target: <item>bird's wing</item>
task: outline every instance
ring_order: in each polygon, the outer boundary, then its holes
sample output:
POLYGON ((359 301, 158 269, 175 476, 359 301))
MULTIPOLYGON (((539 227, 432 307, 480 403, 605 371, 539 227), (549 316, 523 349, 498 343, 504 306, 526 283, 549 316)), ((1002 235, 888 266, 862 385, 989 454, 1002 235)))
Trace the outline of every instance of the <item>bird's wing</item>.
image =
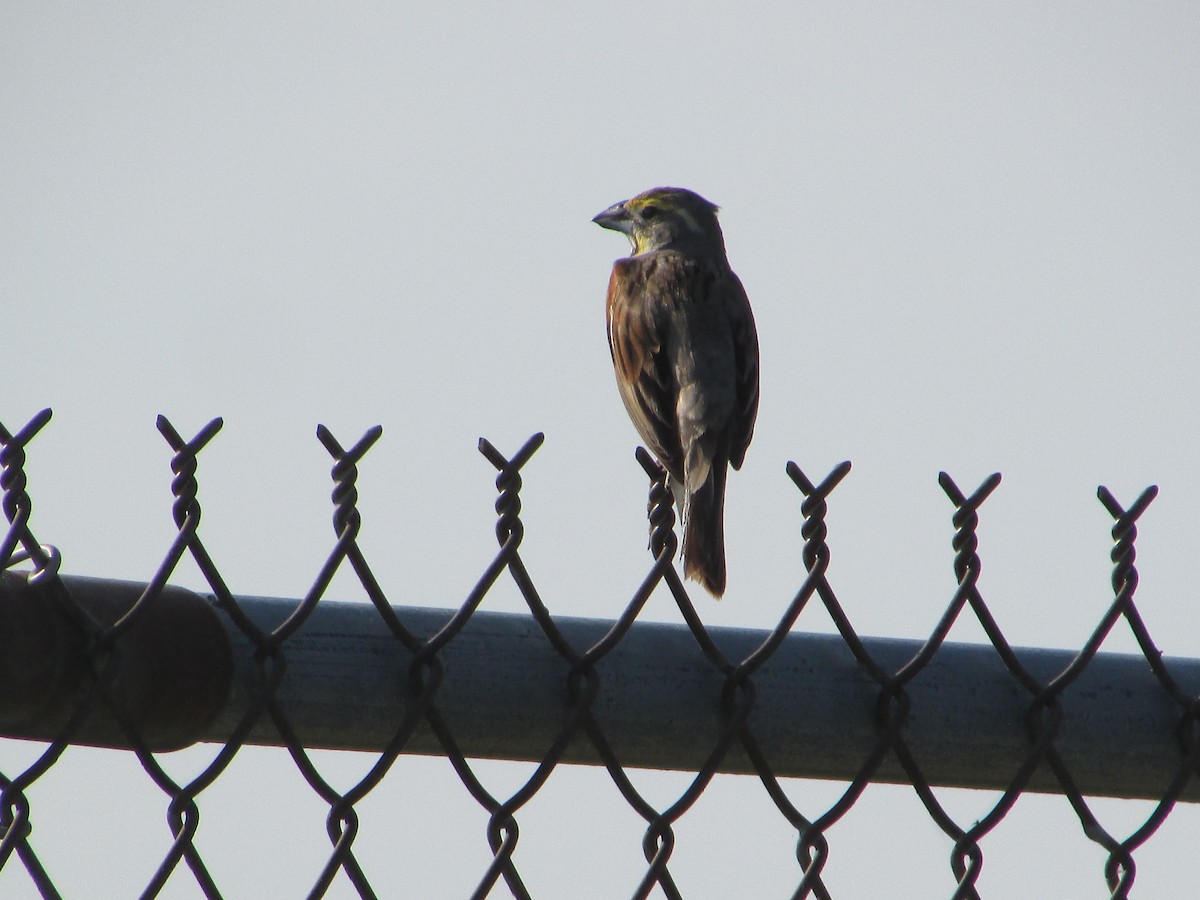
POLYGON ((730 464, 735 470, 740 468, 753 434, 759 399, 759 349, 755 323, 747 295, 740 281, 734 273, 721 280, 721 289, 724 293, 726 310, 731 329, 735 354, 736 392, 736 403, 730 429, 730 464))
POLYGON ((675 387, 666 351, 668 318, 659 280, 654 277, 655 261, 642 258, 619 259, 614 265, 607 295, 608 340, 621 396, 641 438, 674 478, 682 477, 683 461, 675 414, 675 387))

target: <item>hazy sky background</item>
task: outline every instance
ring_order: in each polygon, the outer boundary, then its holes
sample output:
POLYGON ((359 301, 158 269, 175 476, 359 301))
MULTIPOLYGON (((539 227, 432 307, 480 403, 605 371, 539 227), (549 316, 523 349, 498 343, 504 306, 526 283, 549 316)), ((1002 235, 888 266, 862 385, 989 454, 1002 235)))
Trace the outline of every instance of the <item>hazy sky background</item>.
MULTIPOLYGON (((1150 482, 1163 489, 1139 528, 1140 608, 1167 653, 1200 656, 1200 605, 1194 599, 1199 471, 1200 14, 1194 4, 706 4, 6 4, 0 12, 0 279, 5 340, 0 420, 14 430, 45 405, 56 418, 29 449, 35 533, 63 550, 65 572, 146 580, 171 541, 169 451, 153 424, 161 411, 188 437, 219 414, 227 426, 201 457, 202 536, 235 593, 302 596, 331 547, 328 457, 312 433, 320 421, 347 444, 378 422, 386 433, 361 466, 362 546, 394 603, 455 607, 494 554, 494 470, 474 449, 481 434, 509 453, 539 429, 548 439, 524 473, 525 560, 552 613, 613 618, 645 575, 644 476, 632 457, 637 438, 616 393, 604 337, 603 297, 610 264, 627 246, 589 221, 598 210, 655 184, 686 185, 720 204, 730 258, 754 304, 762 350, 762 400, 754 444, 727 497, 729 590, 721 605, 696 594, 707 623, 770 628, 802 580, 799 497, 783 472, 792 458, 816 478, 847 457, 856 467, 831 501, 832 583, 861 634, 925 638, 953 593, 951 506, 935 483, 944 468, 968 491, 997 469, 1006 479, 981 514, 982 592, 1014 644, 1078 648, 1109 604, 1109 517, 1094 497, 1101 482, 1127 504, 1150 482)), ((165 800, 128 754, 74 750, 32 790, 36 849, 66 897, 135 896, 169 847, 165 800)), ((226 897, 303 896, 328 856, 323 809, 283 752, 249 749, 201 799, 200 850, 226 897)), ((443 760, 405 758, 364 804, 356 854, 381 896, 466 896, 488 866, 485 817, 443 760)), ((535 897, 627 897, 642 875, 642 825, 601 770, 561 770, 522 814, 517 866, 535 897)), ((789 896, 799 878, 792 833, 754 778, 720 778, 680 825, 672 870, 686 897, 789 896)), ((826 882, 836 898, 950 896, 950 845, 907 788, 873 788, 832 832, 826 882)), ((1105 897, 1102 850, 1086 840, 1064 798, 1027 796, 984 845, 984 897, 1105 897)), ((1138 855, 1138 895, 1172 897, 1194 881, 1195 810, 1181 808, 1138 855)), ((810 818, 825 812, 845 785, 795 781, 790 796, 810 818)), ((1147 803, 1097 803, 1102 822, 1122 838, 1150 814, 1147 803)), ((527 764, 480 764, 483 783, 505 798, 533 771, 527 764)), ((320 754, 322 771, 346 788, 371 767, 367 756, 320 754)), ((660 809, 678 798, 691 776, 633 773, 660 809)), ((964 827, 991 808, 996 794, 941 791, 964 827)), ((0 772, 21 771, 37 748, 0 742, 0 772)), ((166 760, 181 779, 217 752, 204 746, 166 760)), ((15 859, 0 876, 6 898, 33 892, 15 859)), ((484 608, 520 610, 515 589, 503 585, 484 608)), ((647 618, 679 620, 667 594, 650 601, 647 618)), ((184 869, 163 896, 199 896, 184 869)), ((815 606, 797 627, 831 629, 815 606)), ((337 580, 334 596, 361 597, 353 579, 337 580)), ((981 630, 964 621, 951 637, 978 640, 981 630)), ((1121 628, 1106 648, 1134 648, 1121 628)), ((189 567, 175 581, 205 587, 189 567)))

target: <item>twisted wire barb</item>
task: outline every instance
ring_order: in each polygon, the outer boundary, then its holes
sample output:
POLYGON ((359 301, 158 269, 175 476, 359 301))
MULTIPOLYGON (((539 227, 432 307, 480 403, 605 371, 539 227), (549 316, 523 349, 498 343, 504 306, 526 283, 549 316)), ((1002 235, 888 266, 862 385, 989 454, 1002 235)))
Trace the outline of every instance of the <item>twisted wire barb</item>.
MULTIPOLYGON (((512 458, 505 457, 493 444, 481 437, 479 451, 497 469, 496 534, 500 550, 464 602, 445 625, 417 651, 410 672, 415 684, 421 684, 429 667, 437 662, 437 654, 460 633, 501 574, 507 569, 533 610, 543 612, 546 620, 550 617, 537 595, 526 591, 532 586, 518 552, 525 530, 520 518, 520 471, 545 440, 541 433, 531 437, 512 458)), ((472 898, 485 898, 502 877, 514 898, 528 898, 529 894, 512 859, 520 834, 513 813, 537 791, 549 776, 561 752, 548 754, 525 786, 506 802, 499 801, 487 790, 474 773, 440 713, 431 705, 426 711, 425 717, 444 749, 459 778, 472 796, 489 814, 487 837, 494 858, 472 894, 472 898)))
MULTIPOLYGON (((190 550, 210 584, 219 577, 197 536, 201 512, 198 496, 198 454, 223 427, 223 419, 213 418, 190 441, 184 439, 165 415, 158 415, 156 426, 174 453, 170 465, 174 477, 170 483, 173 497, 172 516, 177 529, 177 535, 147 589, 131 609, 113 628, 123 630, 131 626, 135 618, 160 592, 185 552, 190 550)), ((141 895, 144 899, 158 896, 182 859, 207 899, 222 897, 194 843, 201 818, 196 797, 218 778, 232 760, 236 747, 226 746, 208 766, 187 785, 180 785, 169 776, 133 728, 128 727, 140 763, 161 790, 168 796, 167 823, 172 836, 172 845, 141 895)))
MULTIPOLYGON (((357 465, 383 434, 380 426, 371 427, 349 450, 345 449, 328 428, 319 424, 316 435, 334 461, 331 471, 334 487, 331 493, 335 544, 304 599, 281 624, 265 637, 255 658, 259 665, 270 670, 279 684, 286 669, 286 658, 282 653, 283 645, 309 618, 324 595, 338 570, 355 548, 362 520, 357 507, 357 465)), ((326 834, 333 847, 308 896, 317 899, 326 894, 339 871, 344 873, 361 898, 375 898, 376 894, 353 852, 353 844, 359 830, 359 820, 353 804, 381 781, 400 751, 389 746, 359 783, 344 794, 333 788, 315 766, 280 703, 274 690, 265 697, 267 710, 305 781, 330 808, 326 816, 326 834)), ((372 588, 364 583, 369 594, 372 588)))
MULTIPOLYGON (((26 459, 25 448, 51 419, 52 411, 48 407, 39 412, 14 434, 0 422, 0 508, 9 524, 0 546, 0 572, 4 572, 24 561, 32 561, 35 567, 30 579, 51 586, 56 581, 61 560, 55 547, 42 547, 28 527, 32 512, 32 503, 27 491, 27 478, 24 468, 26 459)), ((32 816, 26 789, 51 768, 68 745, 69 738, 60 737, 48 746, 34 763, 11 779, 0 773, 0 871, 15 852, 42 897, 59 900, 60 896, 32 846, 32 816)))
MULTIPOLYGON (((808 575, 768 638, 738 665, 730 675, 728 682, 748 681, 750 675, 766 662, 783 642, 812 596, 820 594, 827 610, 841 626, 850 629, 826 575, 831 557, 827 543, 828 531, 825 521, 828 497, 850 472, 852 463, 845 461, 835 468, 816 486, 793 460, 788 462, 785 472, 805 497, 801 504, 803 545, 801 557, 808 575)), ((741 735, 742 742, 770 798, 797 833, 796 858, 801 867, 802 877, 792 896, 798 900, 812 896, 825 900, 831 895, 820 877, 829 859, 829 847, 823 831, 842 815, 837 804, 816 822, 810 821, 788 799, 756 739, 748 728, 741 735)))
MULTIPOLYGON (((1112 582, 1116 596, 1113 602, 1080 651, 1066 668, 1047 683, 1036 699, 1030 713, 1031 727, 1035 727, 1044 708, 1055 711, 1055 729, 1063 716, 1059 697, 1075 682, 1095 657, 1116 621, 1131 609, 1137 580, 1133 542, 1136 538, 1135 523, 1157 494, 1157 487, 1148 488, 1128 511, 1123 510, 1108 491, 1102 487, 1097 494, 1117 521, 1113 529, 1115 544, 1111 555, 1115 565, 1112 582)), ((1045 758, 1077 815, 1086 836, 1106 849, 1109 855, 1105 867, 1105 878, 1113 898, 1127 898, 1136 874, 1131 852, 1104 828, 1091 810, 1057 749, 1051 745, 1046 749, 1045 758)))

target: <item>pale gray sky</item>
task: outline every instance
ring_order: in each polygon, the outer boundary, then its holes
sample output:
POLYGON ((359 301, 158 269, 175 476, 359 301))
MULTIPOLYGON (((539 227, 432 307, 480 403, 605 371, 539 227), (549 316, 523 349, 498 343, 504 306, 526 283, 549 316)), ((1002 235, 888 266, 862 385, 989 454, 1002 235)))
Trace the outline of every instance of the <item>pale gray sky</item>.
MULTIPOLYGON (((762 348, 762 402, 754 444, 728 495, 729 592, 721 605, 697 596, 708 623, 770 627, 801 581, 799 497, 783 473, 790 458, 817 477, 846 457, 856 466, 831 503, 832 582, 859 631, 924 638, 953 594, 950 506, 935 482, 945 468, 968 490, 998 469, 1006 479, 982 513, 983 592, 1013 643, 1078 648, 1109 603, 1109 518, 1094 497, 1101 482, 1127 503, 1150 482, 1163 490, 1140 526, 1141 610, 1167 653, 1200 656, 1200 606, 1191 598, 1200 496, 1197 338, 1200 279, 1200 13, 1193 4, 770 4, 751 11, 723 4, 207 4, 7 5, 0 17, 0 280, 6 340, 0 420, 15 428, 45 405, 56 418, 29 450, 37 535, 61 547, 68 573, 148 579, 171 540, 169 451, 152 425, 161 411, 189 436, 218 414, 227 426, 200 459, 204 540, 236 593, 301 596, 330 548, 328 456, 312 435, 320 421, 348 444, 377 422, 386 434, 361 467, 362 544, 394 603, 456 606, 493 554, 493 470, 474 450, 480 434, 510 453, 538 429, 548 440, 525 471, 526 562, 553 613, 615 617, 648 568, 636 436, 616 395, 604 338, 603 297, 609 266, 626 245, 589 221, 602 208, 658 183, 688 186, 720 204, 730 257, 754 304, 762 348)), ((67 896, 130 895, 141 889, 169 844, 164 801, 130 757, 75 751, 34 788, 36 847, 67 896)), ((327 853, 322 810, 282 752, 249 750, 201 800, 200 848, 227 897, 302 896, 327 853)), ((485 817, 441 760, 405 759, 364 806, 358 856, 381 895, 464 896, 487 867, 485 817)), ((561 769, 522 815, 518 866, 535 896, 627 896, 642 873, 641 825, 602 771, 561 769)), ((799 878, 791 832, 754 779, 722 779, 681 823, 672 870, 686 896, 788 896, 799 878)), ((949 896, 949 845, 907 789, 874 788, 833 832, 827 882, 836 897, 949 896)), ((1083 837, 1065 799, 1027 797, 985 845, 984 896, 1103 897, 1102 852, 1083 837)), ((1173 896, 1186 883, 1197 815, 1185 808, 1137 855, 1142 896, 1173 896)), ((820 815, 843 786, 796 782, 791 793, 805 814, 820 815)), ((1102 820, 1123 837, 1150 812, 1147 804, 1103 804, 1102 820)), ((481 765, 497 796, 516 789, 532 766, 481 765)), ((967 826, 997 799, 989 794, 945 793, 967 826)), ((690 779, 634 773, 665 807, 690 779)), ((329 753, 321 761, 348 786, 371 760, 329 753)), ((0 772, 27 765, 30 748, 0 742, 0 772)), ((0 877, 6 897, 29 889, 11 864, 0 877)), ((203 747, 169 761, 185 772, 216 751, 203 747)), ((485 606, 516 611, 516 592, 505 585, 485 606)), ((648 618, 678 619, 667 597, 651 600, 648 618)), ((164 896, 196 896, 184 872, 164 896)), ((335 596, 361 597, 352 580, 338 579, 335 596)), ((798 627, 830 629, 815 607, 798 627)), ((951 637, 978 640, 981 631, 965 622, 951 637)), ((203 587, 191 568, 175 580, 203 587)), ((1133 649, 1123 631, 1107 647, 1133 649)))

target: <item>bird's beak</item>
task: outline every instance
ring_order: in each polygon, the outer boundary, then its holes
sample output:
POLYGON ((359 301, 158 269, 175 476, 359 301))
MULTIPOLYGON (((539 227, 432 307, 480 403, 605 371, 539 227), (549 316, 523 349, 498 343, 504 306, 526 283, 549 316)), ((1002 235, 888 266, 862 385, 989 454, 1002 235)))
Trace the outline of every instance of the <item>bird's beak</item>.
POLYGON ((633 223, 622 202, 615 204, 594 217, 592 221, 605 228, 623 233, 631 237, 633 223))

